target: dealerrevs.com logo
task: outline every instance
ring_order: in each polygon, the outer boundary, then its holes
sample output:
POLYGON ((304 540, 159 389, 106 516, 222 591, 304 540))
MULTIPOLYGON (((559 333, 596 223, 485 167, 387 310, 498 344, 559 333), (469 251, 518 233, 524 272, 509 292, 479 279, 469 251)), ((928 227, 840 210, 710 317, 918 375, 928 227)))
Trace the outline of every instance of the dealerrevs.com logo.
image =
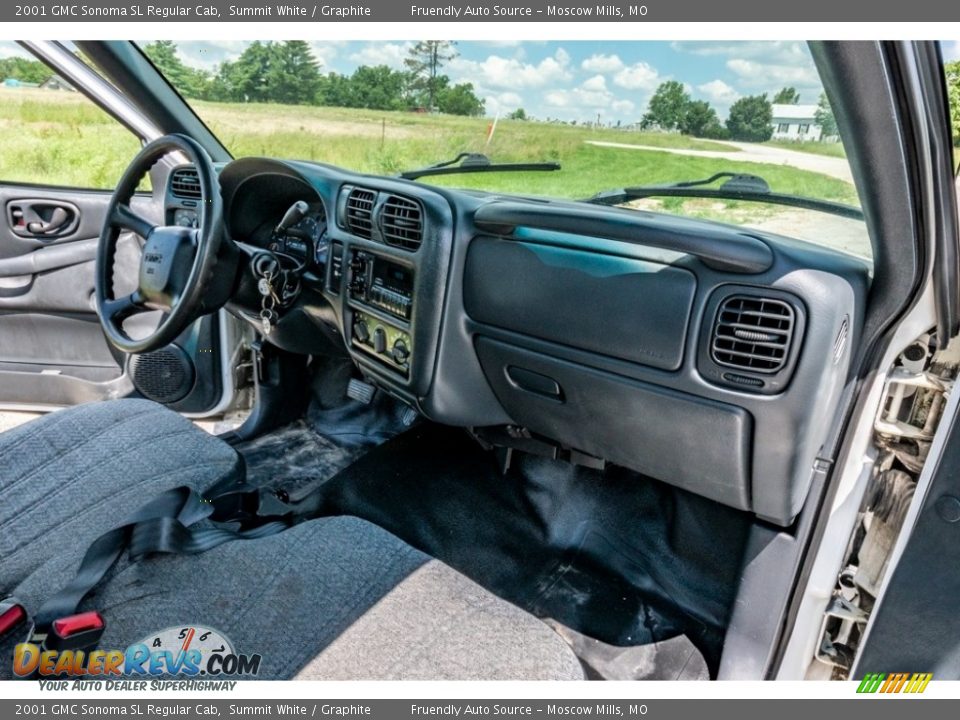
POLYGON ((933 677, 932 673, 868 673, 862 680, 856 692, 870 694, 876 693, 887 694, 916 694, 923 693, 933 677))
POLYGON ((19 678, 60 679, 177 676, 191 678, 214 678, 244 676, 255 676, 259 673, 261 658, 259 654, 248 655, 236 653, 230 640, 220 632, 206 627, 189 625, 168 628, 158 633, 154 633, 122 650, 48 650, 37 644, 27 642, 18 644, 14 649, 13 672, 19 678))

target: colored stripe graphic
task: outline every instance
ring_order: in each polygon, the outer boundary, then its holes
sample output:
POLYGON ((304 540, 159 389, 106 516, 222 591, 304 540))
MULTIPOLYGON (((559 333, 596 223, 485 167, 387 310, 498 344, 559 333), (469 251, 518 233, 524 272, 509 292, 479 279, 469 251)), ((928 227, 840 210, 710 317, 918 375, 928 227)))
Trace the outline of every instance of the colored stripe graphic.
POLYGON ((875 693, 888 694, 908 693, 913 694, 923 693, 932 678, 932 673, 894 673, 890 674, 880 673, 868 673, 863 677, 855 692, 863 694, 871 694, 875 693))

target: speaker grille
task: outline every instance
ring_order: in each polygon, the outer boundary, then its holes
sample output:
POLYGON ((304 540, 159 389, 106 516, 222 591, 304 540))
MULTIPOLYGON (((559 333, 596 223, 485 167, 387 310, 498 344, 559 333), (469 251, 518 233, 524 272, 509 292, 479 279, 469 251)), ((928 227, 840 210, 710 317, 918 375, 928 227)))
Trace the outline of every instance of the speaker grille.
POLYGON ((168 404, 178 402, 187 396, 193 386, 195 373, 192 360, 179 346, 170 345, 155 352, 131 356, 129 363, 129 372, 133 383, 137 390, 145 397, 159 403, 168 404))

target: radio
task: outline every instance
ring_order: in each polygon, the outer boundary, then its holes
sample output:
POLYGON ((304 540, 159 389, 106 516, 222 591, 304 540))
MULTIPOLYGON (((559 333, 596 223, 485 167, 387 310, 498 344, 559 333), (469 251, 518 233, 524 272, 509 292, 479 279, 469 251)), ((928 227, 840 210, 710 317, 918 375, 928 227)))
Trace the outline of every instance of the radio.
POLYGON ((349 260, 350 280, 348 290, 350 298, 373 307, 404 320, 409 320, 412 314, 413 298, 413 270, 366 251, 353 250, 349 260))

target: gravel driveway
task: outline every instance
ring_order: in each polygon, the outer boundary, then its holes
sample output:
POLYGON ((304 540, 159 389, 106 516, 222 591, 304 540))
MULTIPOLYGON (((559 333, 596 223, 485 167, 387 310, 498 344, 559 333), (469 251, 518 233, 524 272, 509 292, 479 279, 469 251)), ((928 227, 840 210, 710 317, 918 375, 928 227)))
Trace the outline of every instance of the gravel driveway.
POLYGON ((603 147, 662 152, 680 155, 728 160, 732 162, 750 162, 774 165, 783 165, 819 173, 853 184, 853 178, 847 159, 801 152, 780 147, 729 141, 710 141, 732 147, 731 152, 659 147, 602 141, 584 141, 588 144, 603 147))

